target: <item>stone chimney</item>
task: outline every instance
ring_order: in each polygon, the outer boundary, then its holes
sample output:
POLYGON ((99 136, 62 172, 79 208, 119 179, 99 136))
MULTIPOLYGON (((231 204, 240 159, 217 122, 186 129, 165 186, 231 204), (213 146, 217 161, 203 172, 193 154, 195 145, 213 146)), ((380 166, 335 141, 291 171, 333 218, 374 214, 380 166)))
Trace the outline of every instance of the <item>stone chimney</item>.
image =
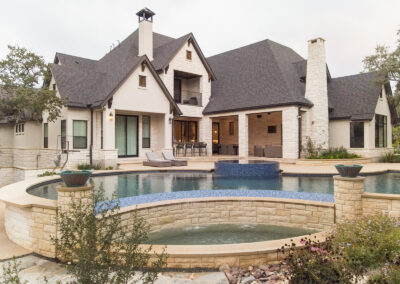
POLYGON ((307 65, 306 82, 305 97, 313 103, 313 106, 310 110, 310 127, 309 135, 312 141, 318 146, 320 146, 325 149, 329 147, 329 119, 328 100, 327 77, 327 72, 325 52, 325 40, 321 38, 317 38, 312 40, 308 41, 308 54, 307 65))
POLYGON ((139 25, 138 48, 138 56, 146 55, 151 60, 153 60, 153 35, 152 28, 154 12, 147 8, 145 8, 136 13, 139 20, 139 25))

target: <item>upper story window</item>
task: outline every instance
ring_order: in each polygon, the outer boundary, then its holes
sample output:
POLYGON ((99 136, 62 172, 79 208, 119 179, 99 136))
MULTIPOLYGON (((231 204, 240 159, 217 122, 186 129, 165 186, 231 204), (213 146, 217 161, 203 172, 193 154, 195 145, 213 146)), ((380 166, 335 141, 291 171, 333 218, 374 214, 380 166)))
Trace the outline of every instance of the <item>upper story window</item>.
POLYGON ((146 87, 146 76, 140 75, 139 76, 139 86, 142 87, 146 87))
POLYGON ((350 147, 353 148, 364 148, 364 122, 359 122, 353 121, 355 122, 350 122, 350 147))
POLYGON ((380 96, 381 100, 383 97, 383 90, 381 89, 379 98, 380 96))
POLYGON ((56 90, 56 84, 52 84, 52 90, 56 90))
POLYGON ((192 52, 188 50, 186 50, 186 59, 188 60, 192 60, 192 52))
POLYGON ((15 131, 16 135, 23 135, 24 133, 24 123, 19 123, 15 125, 15 131))
POLYGON ((375 147, 378 148, 386 148, 387 146, 387 116, 383 115, 380 115, 376 114, 375 117, 375 147))

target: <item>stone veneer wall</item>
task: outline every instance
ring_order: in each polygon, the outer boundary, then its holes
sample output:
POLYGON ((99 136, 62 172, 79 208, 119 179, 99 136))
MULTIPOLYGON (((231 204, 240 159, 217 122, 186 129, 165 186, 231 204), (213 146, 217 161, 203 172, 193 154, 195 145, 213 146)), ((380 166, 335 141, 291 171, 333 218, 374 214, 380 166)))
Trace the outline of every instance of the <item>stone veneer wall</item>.
POLYGON ((44 208, 39 206, 29 207, 20 207, 10 204, 6 204, 4 223, 5 228, 8 238, 17 244, 38 254, 48 257, 55 258, 55 249, 51 242, 51 237, 56 233, 56 209, 44 208))
POLYGON ((400 196, 396 194, 388 194, 366 193, 362 193, 362 209, 363 207, 362 215, 366 216, 377 213, 377 212, 390 215, 388 216, 399 218, 400 216, 400 196))

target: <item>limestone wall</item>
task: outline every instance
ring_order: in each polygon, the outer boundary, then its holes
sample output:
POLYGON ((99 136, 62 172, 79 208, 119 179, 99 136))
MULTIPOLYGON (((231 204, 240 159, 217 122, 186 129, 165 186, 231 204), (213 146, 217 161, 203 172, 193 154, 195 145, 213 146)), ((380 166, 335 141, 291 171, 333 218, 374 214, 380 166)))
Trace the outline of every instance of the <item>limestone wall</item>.
POLYGON ((43 208, 39 206, 29 207, 20 207, 10 204, 6 204, 4 223, 5 228, 8 238, 17 244, 38 254, 48 257, 55 257, 55 249, 51 242, 51 237, 56 233, 56 209, 43 208))
POLYGON ((400 196, 396 194, 388 194, 366 193, 362 193, 362 209, 363 207, 362 215, 367 216, 378 212, 390 215, 388 216, 399 218, 400 216, 400 196))

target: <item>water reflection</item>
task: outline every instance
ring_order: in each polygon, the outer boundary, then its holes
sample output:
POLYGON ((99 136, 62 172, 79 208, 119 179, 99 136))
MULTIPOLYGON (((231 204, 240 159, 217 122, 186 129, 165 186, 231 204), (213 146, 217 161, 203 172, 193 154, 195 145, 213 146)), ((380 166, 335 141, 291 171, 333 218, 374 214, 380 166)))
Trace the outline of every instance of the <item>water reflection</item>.
MULTIPOLYGON (((210 173, 143 173, 139 174, 130 174, 95 177, 91 178, 90 182, 94 184, 96 189, 103 183, 106 195, 109 198, 115 195, 119 197, 125 197, 167 192, 217 189, 221 190, 226 189, 279 190, 305 192, 328 193, 333 193, 333 181, 332 177, 281 177, 277 178, 243 177, 235 177, 233 178, 216 176, 210 173)), ((366 177, 365 184, 365 191, 370 192, 400 194, 400 174, 391 173, 366 177)), ((56 186, 61 183, 54 183, 35 188, 29 191, 31 194, 51 199, 57 199, 57 195, 56 186)))

